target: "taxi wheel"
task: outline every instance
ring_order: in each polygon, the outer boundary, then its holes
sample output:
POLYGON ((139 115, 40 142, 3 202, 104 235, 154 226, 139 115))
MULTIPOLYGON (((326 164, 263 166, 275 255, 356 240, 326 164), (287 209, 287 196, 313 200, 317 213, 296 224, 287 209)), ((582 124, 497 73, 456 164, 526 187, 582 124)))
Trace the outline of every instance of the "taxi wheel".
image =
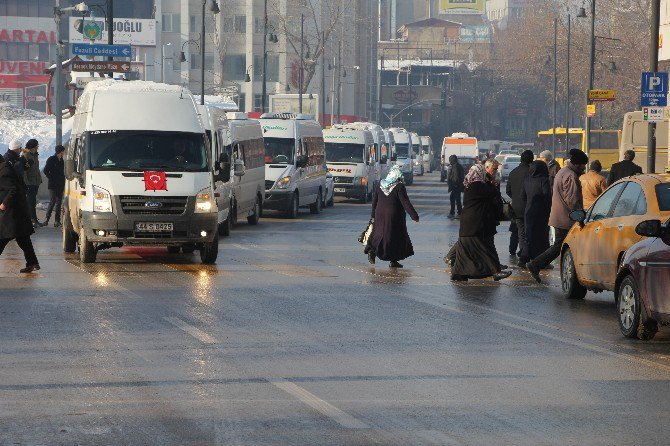
POLYGON ((637 285, 633 277, 629 275, 624 278, 618 290, 617 297, 617 306, 619 314, 619 323, 620 329, 623 335, 628 338, 637 338, 641 340, 651 340, 655 335, 658 329, 655 321, 648 319, 644 321, 643 314, 644 310, 637 285))
POLYGON ((579 283, 577 276, 573 257, 569 247, 567 248, 563 254, 561 264, 561 278, 562 290, 565 297, 571 299, 582 299, 586 296, 587 289, 579 283))

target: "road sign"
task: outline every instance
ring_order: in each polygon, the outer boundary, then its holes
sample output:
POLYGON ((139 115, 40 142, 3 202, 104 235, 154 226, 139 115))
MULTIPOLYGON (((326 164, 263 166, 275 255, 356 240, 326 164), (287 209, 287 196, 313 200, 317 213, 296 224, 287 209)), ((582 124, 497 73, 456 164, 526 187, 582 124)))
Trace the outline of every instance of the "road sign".
POLYGON ((595 117, 596 113, 596 105, 594 104, 588 104, 587 107, 587 115, 590 119, 591 118, 595 117))
POLYGON ((641 107, 662 107, 667 105, 668 87, 668 72, 642 72, 641 97, 641 107))
POLYGON ((71 66, 73 72, 110 72, 125 73, 130 72, 131 66, 130 62, 118 61, 74 61, 71 66))
POLYGON ((643 115, 643 120, 649 122, 660 122, 664 120, 664 107, 642 107, 643 115))
POLYGON ((588 95, 588 100, 596 102, 605 102, 614 101, 616 98, 616 90, 589 90, 588 95))
POLYGON ((131 57, 132 55, 131 45, 116 45, 94 44, 83 44, 73 43, 72 52, 74 55, 97 56, 120 57, 131 57))
POLYGON ((96 81, 102 81, 107 79, 103 77, 80 77, 76 79, 75 84, 78 89, 83 89, 88 83, 96 81))

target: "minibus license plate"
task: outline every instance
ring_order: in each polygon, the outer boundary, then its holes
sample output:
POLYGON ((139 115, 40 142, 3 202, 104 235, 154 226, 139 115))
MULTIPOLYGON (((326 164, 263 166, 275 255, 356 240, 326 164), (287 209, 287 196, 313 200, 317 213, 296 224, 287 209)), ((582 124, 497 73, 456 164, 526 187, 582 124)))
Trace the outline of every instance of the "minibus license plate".
POLYGON ((135 232, 173 232, 173 223, 149 222, 135 222, 135 232))
POLYGON ((347 190, 344 188, 334 188, 334 192, 339 193, 343 193, 347 190))

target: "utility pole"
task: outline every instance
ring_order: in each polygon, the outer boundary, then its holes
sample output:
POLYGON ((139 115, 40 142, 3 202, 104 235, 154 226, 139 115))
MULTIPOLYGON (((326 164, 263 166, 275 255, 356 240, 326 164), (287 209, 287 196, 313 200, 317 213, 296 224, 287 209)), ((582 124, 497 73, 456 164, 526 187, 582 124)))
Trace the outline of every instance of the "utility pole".
POLYGON ((304 58, 304 14, 301 14, 301 34, 300 57, 299 84, 299 113, 303 113, 303 80, 304 58))
POLYGON ((61 0, 55 0, 54 16, 56 24, 56 32, 55 36, 56 40, 56 61, 54 81, 55 83, 54 92, 53 107, 56 119, 56 145, 62 145, 62 111, 61 106, 62 74, 62 69, 63 49, 61 43, 60 31, 61 25, 61 17, 62 13, 61 8, 61 0))
MULTIPOLYGON (((107 17, 108 39, 108 44, 111 45, 114 43, 113 33, 114 35, 114 17, 113 0, 107 0, 107 17)), ((109 56, 108 58, 109 62, 114 60, 114 56, 109 56)), ((109 78, 113 77, 113 72, 109 72, 109 78)), ((164 60, 161 60, 161 68, 163 68, 164 60)), ((132 54, 131 57, 132 60, 132 54)))
MULTIPOLYGON (((651 26, 650 57, 650 71, 654 72, 658 71, 658 49, 659 37, 660 15, 660 0, 651 0, 652 15, 651 26)), ((649 123, 648 136, 647 165, 647 173, 654 173, 656 169, 656 122, 649 123)))
MULTIPOLYGON (((595 28, 596 0, 591 0, 591 25, 590 29, 591 33, 590 52, 589 81, 589 91, 594 88, 594 79, 595 57, 595 42, 596 44, 595 28)), ((586 137, 585 146, 587 155, 590 155, 591 120, 587 112, 585 123, 585 139, 586 137)), ((588 105, 590 102, 588 98, 588 92, 586 104, 588 105)))
POLYGON ((268 0, 264 0, 264 22, 263 45, 263 53, 262 76, 262 88, 261 109, 261 113, 266 113, 266 105, 267 87, 266 83, 267 67, 267 45, 268 23, 268 17, 267 12, 268 0))
POLYGON ((331 91, 330 89, 331 104, 330 125, 333 126, 334 122, 335 111, 335 107, 336 83, 335 78, 336 72, 340 69, 336 65, 336 59, 334 54, 333 57, 332 72, 331 91))
POLYGON ((205 101, 204 99, 205 93, 205 45, 206 37, 205 22, 206 4, 206 0, 202 0, 202 11, 201 42, 200 48, 201 52, 201 105, 204 105, 205 101))
POLYGON ((381 123, 382 117, 382 77, 384 70, 384 54, 382 51, 381 58, 381 67, 378 74, 378 110, 377 117, 378 123, 381 123))
POLYGON ((321 111, 320 109, 321 116, 321 120, 324 128, 326 124, 325 119, 325 110, 326 112, 325 103, 326 94, 325 75, 326 56, 325 51, 325 31, 322 31, 321 39, 322 43, 321 52, 322 59, 321 76, 321 95, 320 99, 321 111))
POLYGON ((558 79, 557 75, 558 71, 557 56, 557 48, 558 20, 556 17, 554 20, 554 64, 553 95, 552 128, 552 154, 555 158, 556 148, 556 137, 557 115, 557 93, 558 79))
POLYGON ((570 56, 571 34, 571 17, 568 13, 567 28, 567 59, 566 63, 567 67, 566 96, 566 107, 565 111, 566 129, 565 128, 566 133, 565 156, 568 156, 570 150, 569 146, 570 110, 569 112, 570 106, 570 56))
POLYGON ((338 74, 337 97, 338 97, 337 108, 337 123, 341 122, 341 105, 342 81, 341 83, 342 56, 341 39, 338 43, 338 62, 337 66, 338 74))

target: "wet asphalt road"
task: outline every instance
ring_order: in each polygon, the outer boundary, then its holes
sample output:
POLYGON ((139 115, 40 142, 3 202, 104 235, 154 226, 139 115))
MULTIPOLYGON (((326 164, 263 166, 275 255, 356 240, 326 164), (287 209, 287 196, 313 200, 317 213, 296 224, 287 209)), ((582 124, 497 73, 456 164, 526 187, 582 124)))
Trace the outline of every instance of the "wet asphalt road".
MULTIPOLYGON (((458 232, 458 221, 448 221, 446 187, 433 175, 418 179, 408 191, 421 217, 420 224, 408 223, 417 255, 404 262, 406 269, 393 271, 384 263, 371 267, 356 240, 368 220, 370 206, 343 201, 316 217, 303 210, 298 220, 265 217, 259 226, 238 225, 231 238, 223 239, 217 266, 202 266, 195 255, 169 255, 160 248, 127 248, 99 253, 97 264, 84 265, 60 252, 60 233, 52 228, 40 229, 34 239, 43 270, 25 278, 16 273, 24 263, 13 243, 0 259, 0 445, 483 445, 619 445, 668 444, 670 432, 670 336, 666 328, 650 343, 624 340, 619 333, 612 293, 590 294, 585 301, 566 301, 561 297, 557 269, 546 274, 546 284, 538 285, 522 270, 501 284, 488 280, 451 284, 442 259, 458 232)), ((506 250, 508 234, 504 225, 497 239, 502 261, 511 264, 506 250)))

